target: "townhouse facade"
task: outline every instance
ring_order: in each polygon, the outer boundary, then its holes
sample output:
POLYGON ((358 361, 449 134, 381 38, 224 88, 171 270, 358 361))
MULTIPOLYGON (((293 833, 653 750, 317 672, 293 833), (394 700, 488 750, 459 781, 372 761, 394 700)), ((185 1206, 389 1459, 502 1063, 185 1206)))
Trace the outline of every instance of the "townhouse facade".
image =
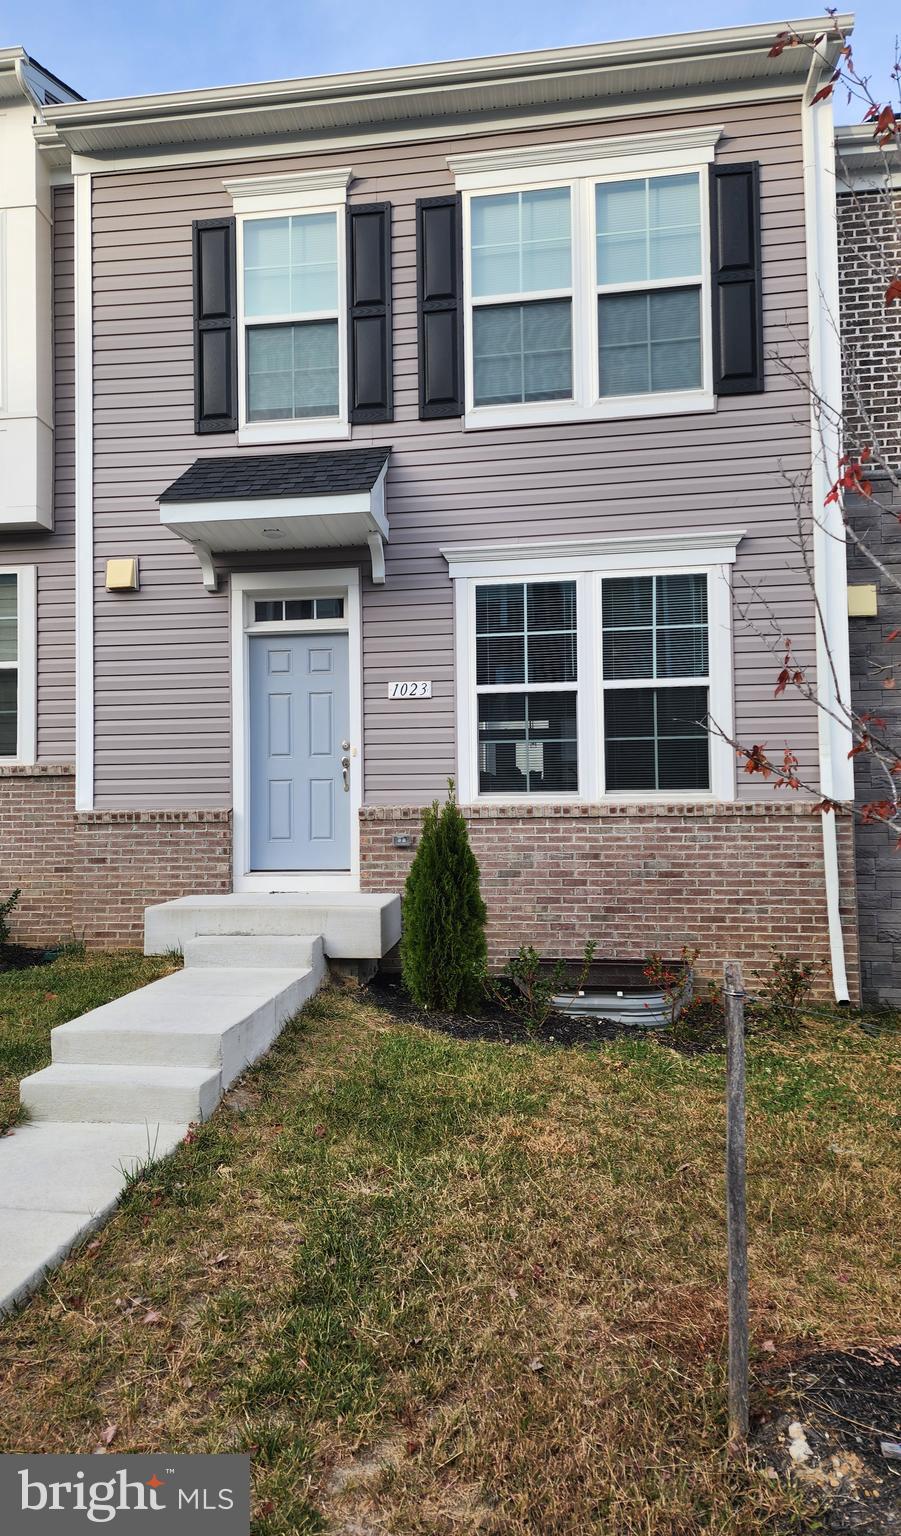
MULTIPOLYGON (((610 959, 696 946, 711 973, 730 955, 762 965, 771 946, 827 961, 835 997, 859 996, 854 830, 849 818, 811 815, 809 799, 745 771, 736 746, 793 751, 802 779, 836 800, 851 796, 848 738, 837 720, 799 695, 774 697, 782 636, 826 695, 832 685, 798 534, 797 484, 822 506, 828 483, 796 368, 808 357, 819 390, 840 401, 841 358, 819 296, 839 303, 832 114, 805 48, 769 57, 774 28, 762 26, 378 72, 91 103, 31 101, 33 153, 51 196, 54 388, 52 524, 36 510, 0 524, 0 584, 17 685, 0 756, 4 885, 22 885, 22 936, 139 943, 145 905, 189 893, 401 890, 423 807, 453 780, 481 867, 495 961, 529 941, 546 955, 574 955, 590 937, 610 959)), ((818 522, 812 530, 817 591, 840 684, 850 673, 844 548, 818 522)))

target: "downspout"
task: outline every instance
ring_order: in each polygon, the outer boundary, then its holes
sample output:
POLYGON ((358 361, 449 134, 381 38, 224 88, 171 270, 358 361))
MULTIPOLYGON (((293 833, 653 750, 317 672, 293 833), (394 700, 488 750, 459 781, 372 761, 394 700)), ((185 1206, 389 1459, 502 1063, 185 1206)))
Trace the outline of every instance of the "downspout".
MULTIPOLYGON (((847 610, 846 542, 841 513, 835 505, 825 506, 826 496, 836 477, 840 446, 839 421, 842 404, 842 389, 832 99, 812 105, 822 78, 822 61, 816 56, 811 60, 802 105, 802 129, 810 375, 812 389, 827 406, 818 423, 812 400, 810 408, 814 586, 819 612, 816 621, 816 647, 820 788, 825 799, 854 802, 851 726, 834 717, 850 699, 850 667, 847 610)), ((840 906, 837 812, 821 812, 830 956, 835 998, 840 1003, 850 1002, 840 906)))

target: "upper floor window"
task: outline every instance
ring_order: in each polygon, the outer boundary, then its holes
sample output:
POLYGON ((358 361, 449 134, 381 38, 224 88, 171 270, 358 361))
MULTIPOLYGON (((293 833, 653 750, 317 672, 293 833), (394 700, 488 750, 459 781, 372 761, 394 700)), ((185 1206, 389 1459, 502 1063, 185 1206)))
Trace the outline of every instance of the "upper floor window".
POLYGON ((599 396, 610 397, 699 389, 703 381, 701 314, 702 258, 700 183, 696 173, 597 184, 595 191, 599 396))
POLYGON ((473 390, 476 406, 572 398, 572 233, 570 188, 548 188, 472 199, 472 212, 473 390))
POLYGON ((341 403, 338 212, 334 211, 273 218, 246 218, 243 224, 243 299, 246 422, 264 422, 340 417, 341 403))
POLYGON ((463 193, 466 426, 497 426, 713 409, 709 174, 718 129, 649 136, 647 148, 638 149, 634 140, 571 145, 537 146, 531 162, 522 149, 452 157, 451 164, 463 193))

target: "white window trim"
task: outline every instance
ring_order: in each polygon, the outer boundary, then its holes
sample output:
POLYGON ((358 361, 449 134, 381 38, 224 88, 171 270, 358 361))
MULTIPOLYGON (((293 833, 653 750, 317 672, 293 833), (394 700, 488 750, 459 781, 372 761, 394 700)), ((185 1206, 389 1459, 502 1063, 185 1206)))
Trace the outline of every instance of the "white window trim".
POLYGON ((0 755, 0 764, 8 766, 34 766, 36 759, 37 688, 36 627, 36 565, 20 565, 16 566, 0 566, 0 575, 14 575, 17 579, 17 660, 15 664, 0 663, 0 670, 17 670, 17 752, 13 755, 0 755))
MULTIPOLYGON (((348 362, 346 272, 344 219, 351 169, 234 179, 223 183, 232 196, 236 220, 237 333, 239 421, 237 439, 240 446, 347 439, 351 434, 348 407, 348 362), (247 421, 246 383, 246 328, 244 304, 244 225, 248 220, 327 212, 336 217, 337 249, 337 299, 339 403, 338 416, 251 422, 247 421)), ((298 323, 317 319, 316 313, 297 317, 298 323)), ((254 317, 254 323, 266 323, 265 317, 254 317)))
POLYGON ((233 814, 233 890, 238 891, 358 891, 360 887, 359 815, 363 793, 362 637, 359 569, 355 568, 233 573, 230 580, 233 814), (250 791, 249 693, 249 637, 254 634, 320 633, 324 631, 349 634, 349 710, 351 750, 350 779, 350 864, 347 872, 255 872, 250 869, 249 795, 250 791), (346 598, 344 620, 282 621, 256 624, 252 602, 259 598, 291 597, 332 594, 346 598))
MULTIPOLYGON (((635 140, 611 139, 449 157, 448 162, 462 196, 464 291, 465 429, 471 430, 715 411, 713 384, 708 166, 712 163, 721 127, 637 136, 635 140), (701 202, 701 321, 702 385, 699 389, 620 396, 600 396, 598 373, 598 290, 595 253, 595 185, 602 181, 641 179, 678 171, 698 173, 701 202), (471 198, 499 191, 527 191, 568 185, 571 192, 573 245, 572 250, 573 400, 475 406, 473 380, 473 318, 471 222, 471 198)), ((695 279, 683 279, 672 286, 695 286, 695 279)), ((497 303, 517 301, 512 296, 497 299, 497 303)))
POLYGON ((654 539, 586 540, 567 550, 564 545, 524 544, 511 551, 498 546, 460 546, 443 549, 455 587, 455 632, 458 796, 462 804, 525 805, 624 803, 732 802, 736 797, 735 754, 728 741, 734 734, 731 568, 743 530, 718 529, 654 539), (719 729, 710 733, 710 789, 605 792, 601 607, 602 577, 666 575, 679 570, 701 573, 708 577, 709 677, 709 712, 719 729), (578 791, 525 794, 486 794, 479 792, 475 623, 476 586, 558 577, 576 580, 578 681, 565 690, 577 692, 578 791))

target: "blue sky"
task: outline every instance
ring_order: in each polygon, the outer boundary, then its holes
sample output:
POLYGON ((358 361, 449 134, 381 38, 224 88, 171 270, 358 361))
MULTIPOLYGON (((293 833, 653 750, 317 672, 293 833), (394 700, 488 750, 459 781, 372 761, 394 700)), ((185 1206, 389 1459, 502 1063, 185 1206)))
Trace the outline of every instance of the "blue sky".
MULTIPOLYGON (((458 0, 450 7, 435 0, 224 0, 41 0, 4 0, 0 8, 0 45, 19 44, 87 97, 113 96, 410 63, 779 19, 778 0, 749 3, 692 3, 678 7, 647 0, 637 9, 600 0, 556 0, 458 0)), ((859 67, 871 72, 886 96, 897 30, 889 0, 860 0, 854 44, 859 67)), ((838 117, 854 121, 860 114, 839 101, 838 117)), ((819 14, 815 2, 806 13, 819 14)))

